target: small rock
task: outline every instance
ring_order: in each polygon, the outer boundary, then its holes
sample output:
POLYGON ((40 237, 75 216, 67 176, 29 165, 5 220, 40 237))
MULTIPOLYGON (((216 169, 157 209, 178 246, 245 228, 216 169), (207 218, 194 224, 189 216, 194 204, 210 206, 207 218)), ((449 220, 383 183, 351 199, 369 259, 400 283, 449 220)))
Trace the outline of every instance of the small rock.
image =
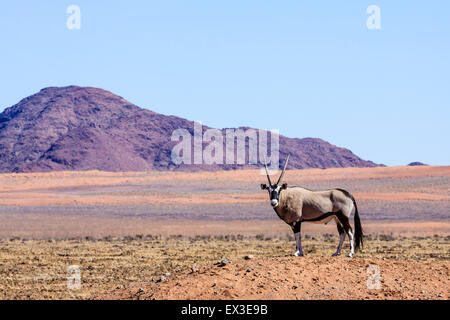
POLYGON ((172 274, 169 272, 168 272, 164 274, 166 275, 164 276, 168 277, 172 274))
POLYGON ((249 268, 245 271, 248 273, 252 271, 252 270, 253 269, 249 268))
POLYGON ((216 264, 220 267, 222 267, 228 264, 229 262, 230 261, 223 259, 225 260, 222 260, 216 264))
POLYGON ((232 296, 231 292, 227 289, 226 288, 223 292, 223 295, 227 297, 232 297, 232 296))
POLYGON ((254 256, 252 255, 247 255, 243 258, 246 260, 249 260, 254 258, 254 256))
POLYGON ((144 289, 140 288, 139 289, 136 294, 141 294, 145 292, 144 289))
POLYGON ((156 281, 158 282, 162 282, 166 280, 166 277, 162 275, 163 276, 159 276, 161 277, 156 281))
POLYGON ((198 270, 198 266, 195 265, 190 268, 190 273, 194 273, 198 272, 199 268, 198 270))

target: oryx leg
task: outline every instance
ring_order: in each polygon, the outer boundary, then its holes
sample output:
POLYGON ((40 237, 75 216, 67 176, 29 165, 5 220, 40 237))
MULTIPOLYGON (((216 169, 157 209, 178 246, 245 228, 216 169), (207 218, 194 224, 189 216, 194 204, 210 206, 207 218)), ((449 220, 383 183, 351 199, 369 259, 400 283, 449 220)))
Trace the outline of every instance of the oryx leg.
POLYGON ((296 250, 294 254, 294 256, 304 256, 301 244, 301 238, 300 234, 301 226, 301 222, 299 221, 296 222, 294 222, 292 226, 291 226, 294 233, 295 238, 296 242, 296 250))
POLYGON ((343 214, 344 213, 339 213, 341 214, 337 215, 338 218, 340 223, 341 223, 344 230, 347 235, 348 235, 350 244, 350 250, 347 256, 351 258, 354 254, 354 236, 352 228, 349 221, 349 217, 343 214))
POLYGON ((343 227, 340 223, 338 219, 336 219, 336 223, 340 239, 339 240, 339 244, 336 251, 332 256, 339 256, 341 253, 341 251, 345 237, 345 232, 343 227))

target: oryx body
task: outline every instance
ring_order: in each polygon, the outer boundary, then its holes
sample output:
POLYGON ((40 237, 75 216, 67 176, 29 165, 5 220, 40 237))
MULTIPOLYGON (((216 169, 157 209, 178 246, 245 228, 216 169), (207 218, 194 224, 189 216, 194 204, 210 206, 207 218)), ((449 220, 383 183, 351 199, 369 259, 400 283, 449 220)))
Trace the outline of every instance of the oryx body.
POLYGON ((285 163, 284 168, 276 184, 271 183, 270 177, 266 165, 266 171, 269 182, 269 186, 262 184, 261 188, 269 191, 271 205, 279 217, 289 225, 290 225, 294 233, 296 241, 296 250, 294 255, 299 256, 303 256, 300 233, 302 222, 315 223, 327 223, 333 219, 335 220, 340 238, 339 244, 337 250, 332 256, 336 256, 340 255, 344 239, 347 233, 350 243, 350 251, 348 256, 352 257, 355 251, 355 246, 357 250, 362 243, 363 234, 355 199, 350 193, 342 189, 335 189, 320 191, 313 191, 300 187, 287 187, 286 183, 279 185, 286 169, 289 156, 285 163), (354 233, 349 222, 350 216, 353 209, 355 209, 354 224, 356 225, 354 233))

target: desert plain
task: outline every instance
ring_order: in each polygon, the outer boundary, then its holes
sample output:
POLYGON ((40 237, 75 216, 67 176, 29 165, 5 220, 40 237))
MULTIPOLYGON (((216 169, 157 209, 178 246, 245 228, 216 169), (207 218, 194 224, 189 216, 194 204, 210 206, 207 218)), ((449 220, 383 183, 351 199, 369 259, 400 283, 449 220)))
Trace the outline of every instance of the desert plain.
MULTIPOLYGON (((305 257, 292 257, 295 247, 291 229, 275 215, 269 204, 267 192, 260 190, 259 185, 267 182, 264 173, 259 170, 248 170, 205 172, 108 172, 96 171, 0 174, 0 299, 301 299, 449 299, 450 235, 450 166, 418 166, 414 167, 394 167, 288 170, 285 175, 285 182, 315 190, 339 187, 349 190, 356 199, 366 237, 363 248, 352 260, 343 256, 331 258, 339 240, 334 222, 327 225, 303 224, 302 231, 305 257), (80 271, 80 288, 69 287, 67 266, 77 266, 80 271), (375 279, 379 286, 369 286, 375 279), (228 263, 216 265, 224 259, 228 263)), ((349 249, 346 241, 343 254, 349 249)))

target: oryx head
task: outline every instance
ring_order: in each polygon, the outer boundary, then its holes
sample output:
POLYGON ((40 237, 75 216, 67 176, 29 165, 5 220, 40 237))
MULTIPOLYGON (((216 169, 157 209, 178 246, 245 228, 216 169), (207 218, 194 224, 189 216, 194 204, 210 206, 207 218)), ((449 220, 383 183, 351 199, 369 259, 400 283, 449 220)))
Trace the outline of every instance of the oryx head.
POLYGON ((286 158, 282 173, 280 175, 278 181, 274 184, 272 184, 269 174, 268 168, 265 159, 264 161, 265 169, 269 184, 268 186, 265 184, 261 184, 261 189, 264 190, 268 190, 270 196, 271 204, 272 207, 275 208, 279 205, 279 197, 280 191, 287 188, 287 183, 280 184, 282 181, 283 176, 285 172, 289 158, 289 154, 287 158, 286 158))

